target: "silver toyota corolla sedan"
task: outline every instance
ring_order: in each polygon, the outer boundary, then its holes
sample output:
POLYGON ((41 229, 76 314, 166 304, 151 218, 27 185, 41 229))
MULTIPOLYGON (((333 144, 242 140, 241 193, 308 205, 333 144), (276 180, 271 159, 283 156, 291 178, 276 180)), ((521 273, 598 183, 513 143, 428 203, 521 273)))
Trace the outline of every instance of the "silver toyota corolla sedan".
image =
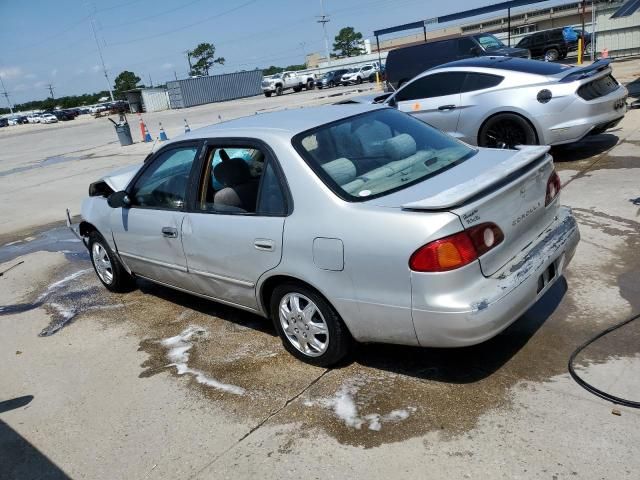
POLYGON ((99 280, 111 291, 126 291, 136 276, 271 318, 288 352, 315 365, 333 365, 346 355, 353 340, 436 347, 455 347, 480 343, 498 334, 530 307, 561 277, 579 242, 579 229, 569 208, 559 205, 560 182, 547 147, 523 147, 519 150, 473 148, 396 109, 371 105, 345 105, 290 110, 248 117, 193 131, 164 145, 139 166, 119 171, 92 184, 82 207, 82 223, 70 226, 86 242, 99 280))
MULTIPOLYGON (((488 147, 509 148, 522 144, 533 145, 557 145, 575 142, 590 134, 601 133, 617 125, 626 113, 627 89, 615 80, 608 61, 602 60, 585 67, 581 67, 510 57, 478 57, 449 63, 422 73, 406 84, 391 96, 382 98, 386 104, 411 114, 437 128, 470 144, 488 147)), ((375 101, 376 96, 364 96, 359 99, 347 100, 365 103, 375 101)))

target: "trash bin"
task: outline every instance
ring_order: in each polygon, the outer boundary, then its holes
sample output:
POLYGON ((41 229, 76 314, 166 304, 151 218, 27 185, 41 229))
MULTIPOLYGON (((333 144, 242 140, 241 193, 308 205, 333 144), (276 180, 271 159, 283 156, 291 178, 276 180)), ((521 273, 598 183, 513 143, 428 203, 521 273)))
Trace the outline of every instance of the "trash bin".
POLYGON ((120 123, 115 124, 115 129, 121 146, 127 146, 133 144, 133 141, 130 128, 128 122, 120 123))

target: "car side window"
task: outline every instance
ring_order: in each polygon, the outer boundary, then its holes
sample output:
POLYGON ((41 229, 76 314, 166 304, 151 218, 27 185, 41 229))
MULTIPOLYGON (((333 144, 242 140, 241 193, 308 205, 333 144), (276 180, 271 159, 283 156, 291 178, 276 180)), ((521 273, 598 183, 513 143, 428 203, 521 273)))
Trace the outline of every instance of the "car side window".
POLYGON ((204 212, 234 214, 286 215, 286 201, 283 187, 274 167, 268 160, 264 152, 257 148, 233 145, 234 146, 211 146, 206 153, 204 169, 201 179, 196 209, 204 212))
POLYGON ((531 37, 527 37, 523 39, 519 42, 518 47, 521 48, 527 48, 530 46, 531 42, 531 37))
POLYGON ((161 153, 144 171, 135 183, 130 196, 133 206, 164 209, 182 209, 185 203, 188 181, 194 159, 198 150, 197 146, 190 145, 184 147, 174 148, 161 153))
POLYGON ((420 78, 402 87, 395 96, 395 101, 401 101, 431 98, 460 93, 465 76, 465 72, 444 72, 442 73, 437 73, 420 78))
POLYGON ((487 89, 499 85, 503 81, 504 77, 496 75, 480 73, 468 72, 463 84, 461 92, 463 93, 487 89))

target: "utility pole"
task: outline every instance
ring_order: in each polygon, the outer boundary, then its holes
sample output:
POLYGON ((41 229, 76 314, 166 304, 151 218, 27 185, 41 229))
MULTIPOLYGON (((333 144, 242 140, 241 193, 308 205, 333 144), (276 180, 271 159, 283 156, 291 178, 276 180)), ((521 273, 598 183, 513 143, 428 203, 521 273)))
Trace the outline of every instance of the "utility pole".
POLYGON ((327 61, 328 66, 330 66, 331 62, 328 43, 326 28, 326 23, 330 22, 329 16, 324 14, 324 0, 320 0, 321 14, 317 22, 322 24, 324 37, 325 49, 325 53, 327 61))
POLYGON ((303 52, 303 56, 304 62, 303 62, 306 68, 307 61, 306 60, 306 43, 301 41, 300 46, 301 47, 303 52))
POLYGON ((10 110, 10 114, 13 115, 13 107, 9 98, 9 94, 6 90, 1 74, 0 77, 0 84, 2 87, 3 92, 3 96, 5 97, 8 104, 10 110))
POLYGON ((176 81, 178 80, 177 73, 174 69, 174 76, 176 81))
POLYGON ((148 74, 149 78, 150 88, 153 88, 153 84, 152 79, 150 73, 148 74))
POLYGON ((188 50, 184 52, 186 54, 189 66, 189 72, 188 76, 191 77, 193 73, 193 69, 191 61, 191 51, 188 50))
POLYGON ((90 17, 91 25, 94 37, 98 50, 99 55, 101 62, 105 78, 106 79, 110 96, 112 102, 115 101, 110 81, 109 79, 102 52, 97 36, 94 23, 93 16, 90 17))
POLYGON ((55 100, 54 93, 52 84, 48 84, 48 87, 52 100, 56 101, 55 100))

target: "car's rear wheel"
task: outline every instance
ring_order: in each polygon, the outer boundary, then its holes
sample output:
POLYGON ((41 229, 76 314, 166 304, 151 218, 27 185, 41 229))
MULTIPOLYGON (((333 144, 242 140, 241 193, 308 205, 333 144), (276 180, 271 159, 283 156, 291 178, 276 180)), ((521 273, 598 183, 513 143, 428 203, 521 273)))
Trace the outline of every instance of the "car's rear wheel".
POLYGON ((89 252, 93 266, 98 278, 105 287, 111 291, 116 292, 126 292, 131 290, 135 283, 134 279, 125 269, 100 233, 93 231, 89 236, 89 252))
POLYGON ((313 90, 314 88, 314 82, 311 80, 309 80, 306 84, 306 90, 313 90))
POLYGON ((496 115, 487 120, 481 128, 479 135, 478 145, 483 147, 494 148, 512 149, 519 145, 534 145, 538 144, 536 134, 533 128, 526 119, 518 115, 509 113, 505 113, 496 115))
POLYGON ((272 93, 273 92, 264 92, 265 97, 271 97, 272 93))
POLYGON ((560 55, 558 49, 554 48, 549 48, 549 49, 545 51, 544 58, 545 61, 549 62, 558 60, 560 55))
POLYGON ((301 91, 303 87, 301 86, 295 86, 297 87, 293 87, 292 90, 296 93, 297 93, 301 91))
POLYGON ((352 339, 346 327, 333 307, 320 295, 315 291, 305 286, 293 283, 287 283, 278 286, 274 289, 271 299, 271 315, 276 329, 282 341, 284 348, 295 357, 307 363, 324 367, 334 365, 346 357, 352 344, 352 339))

